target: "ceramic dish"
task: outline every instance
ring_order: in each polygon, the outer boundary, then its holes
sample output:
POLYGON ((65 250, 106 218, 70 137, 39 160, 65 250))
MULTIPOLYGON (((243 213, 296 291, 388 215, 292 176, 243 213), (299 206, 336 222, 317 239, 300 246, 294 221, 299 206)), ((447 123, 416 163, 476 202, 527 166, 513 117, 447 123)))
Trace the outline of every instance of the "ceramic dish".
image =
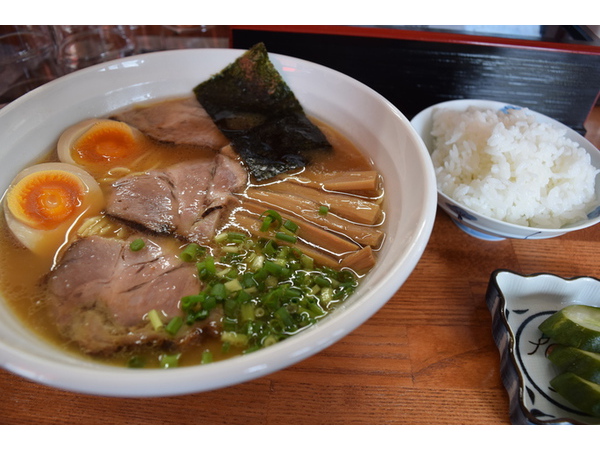
MULTIPOLYGON (((364 322, 388 301, 409 276, 420 258, 429 239, 436 213, 436 193, 434 173, 427 150, 402 113, 380 95, 353 79, 325 67, 290 57, 271 55, 271 59, 309 114, 337 128, 368 154, 383 176, 386 190, 394 195, 387 208, 386 240, 379 254, 378 263, 347 303, 314 327, 271 347, 243 356, 207 365, 166 370, 157 369, 135 370, 104 365, 69 354, 44 341, 21 324, 4 299, 0 297, 0 366, 37 382, 75 391, 101 395, 137 397, 185 394, 219 388, 263 376, 309 357, 342 338, 364 322)), ((192 88, 234 61, 243 51, 228 49, 197 49, 151 53, 109 62, 70 74, 27 94, 0 110, 0 188, 4 191, 19 170, 50 150, 63 130, 84 118, 105 116, 111 112, 135 103, 191 94, 192 88)))
POLYGON ((560 372, 545 356, 545 351, 550 342, 537 328, 546 318, 566 306, 573 304, 583 304, 600 307, 600 280, 589 277, 581 277, 566 279, 550 274, 521 275, 507 270, 496 270, 491 276, 486 297, 487 306, 492 315, 493 335, 500 353, 501 363, 501 377, 509 395, 510 409, 510 417, 513 424, 600 424, 600 418, 595 418, 579 411, 550 387, 549 381, 560 372))
MULTIPOLYGON (((513 224, 485 216, 461 204, 438 190, 438 204, 451 218, 458 227, 472 236, 482 239, 492 241, 501 240, 509 238, 522 239, 541 239, 550 238, 597 224, 600 220, 600 173, 596 178, 596 193, 597 203, 589 210, 587 220, 571 224, 562 228, 536 228, 513 224)), ((411 124, 422 138, 430 153, 434 150, 431 132, 433 121, 432 116, 435 108, 445 108, 459 111, 463 111, 472 106, 482 109, 492 109, 501 110, 505 108, 519 108, 521 107, 494 101, 470 100, 455 100, 436 104, 422 111, 412 119, 411 124)), ((565 129, 566 137, 577 143, 590 154, 591 162, 596 168, 600 168, 600 153, 593 144, 576 132, 557 121, 534 111, 529 112, 541 123, 549 123, 560 129, 565 129)))

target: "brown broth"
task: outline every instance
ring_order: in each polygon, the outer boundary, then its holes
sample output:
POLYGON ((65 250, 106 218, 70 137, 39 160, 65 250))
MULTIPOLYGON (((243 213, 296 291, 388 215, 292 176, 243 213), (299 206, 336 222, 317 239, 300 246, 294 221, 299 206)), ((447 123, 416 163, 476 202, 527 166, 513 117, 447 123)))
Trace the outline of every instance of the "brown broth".
MULTIPOLYGON (((18 243, 8 228, 4 215, 0 213, 0 291, 23 324, 45 339, 62 348, 75 354, 81 354, 76 345, 66 341, 58 332, 51 320, 44 301, 44 277, 51 269, 53 261, 37 257, 18 243)), ((324 152, 314 159, 314 163, 305 169, 309 173, 360 170, 373 170, 372 163, 346 138, 329 126, 319 121, 315 121, 333 145, 333 152, 324 152)), ((198 149, 162 144, 150 140, 146 142, 148 152, 154 155, 149 163, 138 169, 161 168, 179 162, 199 157, 198 149)), ((180 360, 180 365, 192 365, 200 363, 203 351, 207 349, 212 350, 215 360, 225 359, 240 353, 234 349, 226 355, 221 355, 220 349, 221 343, 217 338, 204 339, 202 345, 185 351, 180 360)), ((131 356, 131 352, 100 359, 104 363, 123 366, 131 356)), ((40 162, 58 161, 55 149, 40 162)), ((101 185, 106 191, 112 180, 106 180, 101 185)), ((149 354, 157 355, 162 352, 148 349, 149 354)), ((106 174, 96 173, 97 178, 102 178, 106 174)))

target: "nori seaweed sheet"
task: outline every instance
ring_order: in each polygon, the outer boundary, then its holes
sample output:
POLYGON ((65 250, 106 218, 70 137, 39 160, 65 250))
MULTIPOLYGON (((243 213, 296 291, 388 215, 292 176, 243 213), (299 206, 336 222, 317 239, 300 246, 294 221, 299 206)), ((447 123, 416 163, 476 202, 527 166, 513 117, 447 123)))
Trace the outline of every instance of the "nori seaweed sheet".
POLYGON ((308 119, 296 97, 269 59, 265 45, 259 42, 219 73, 192 89, 196 97, 221 131, 231 142, 234 149, 243 159, 254 177, 259 181, 267 179, 284 172, 305 166, 310 160, 310 152, 317 150, 331 150, 331 145, 319 128, 308 119))

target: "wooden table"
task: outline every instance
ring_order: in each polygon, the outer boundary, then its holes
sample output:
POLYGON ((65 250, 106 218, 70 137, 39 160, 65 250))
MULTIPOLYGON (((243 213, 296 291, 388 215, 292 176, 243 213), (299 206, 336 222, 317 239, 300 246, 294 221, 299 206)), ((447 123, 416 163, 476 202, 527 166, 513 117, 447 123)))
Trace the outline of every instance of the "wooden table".
POLYGON ((0 369, 0 424, 509 424, 508 397, 500 379, 499 354, 492 337, 490 316, 485 303, 486 288, 492 271, 501 267, 521 273, 549 272, 566 277, 582 275, 600 277, 600 226, 548 240, 511 240, 488 242, 475 239, 460 231, 443 211, 438 211, 431 239, 420 261, 407 281, 382 309, 354 332, 321 353, 277 373, 239 385, 210 392, 174 397, 146 399, 108 398, 76 394, 36 384, 0 369))

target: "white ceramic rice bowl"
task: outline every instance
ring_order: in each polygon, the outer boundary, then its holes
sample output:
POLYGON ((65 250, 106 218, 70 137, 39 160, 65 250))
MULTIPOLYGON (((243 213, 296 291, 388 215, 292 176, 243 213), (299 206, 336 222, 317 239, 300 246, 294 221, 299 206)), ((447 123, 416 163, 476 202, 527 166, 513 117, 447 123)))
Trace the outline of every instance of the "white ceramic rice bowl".
MULTIPOLYGON (((359 82, 328 68, 290 57, 271 55, 272 60, 309 114, 331 124, 351 138, 373 161, 384 177, 389 202, 387 206, 387 237, 376 266, 344 306, 314 327, 274 346, 243 356, 206 365, 165 370, 158 369, 136 370, 99 364, 64 351, 41 339, 18 320, 4 298, 0 297, 0 367, 40 383, 73 391, 98 395, 132 397, 176 395, 216 389, 263 376, 307 358, 342 338, 364 322, 388 301, 409 276, 420 258, 430 237, 436 211, 436 189, 433 168, 426 148, 405 117, 384 98, 359 82)), ((0 110, 0 189, 4 192, 15 174, 54 146, 61 132, 70 125, 88 117, 102 116, 131 104, 191 94, 192 88, 232 62, 243 51, 226 49, 203 49, 152 53, 110 62, 79 71, 49 83, 27 94, 0 110)))
MULTIPOLYGON (((438 190, 438 204, 462 230, 475 237, 486 240, 502 240, 507 238, 524 239, 542 239, 556 237, 572 231, 587 228, 600 222, 600 173, 596 178, 596 192, 597 204, 590 209, 587 220, 577 222, 561 228, 540 228, 518 225, 488 217, 460 203, 438 190)), ((454 100, 437 104, 429 107, 419 113, 411 120, 411 124, 423 140, 430 153, 434 151, 433 140, 431 133, 433 123, 433 111, 437 108, 445 108, 458 111, 465 111, 471 106, 483 109, 493 109, 498 110, 508 107, 520 107, 496 101, 464 99, 466 100, 454 100)), ((566 137, 577 143, 590 154, 592 166, 600 169, 600 153, 592 143, 572 129, 551 118, 531 110, 529 110, 538 122, 551 124, 558 128, 566 130, 566 137)))

